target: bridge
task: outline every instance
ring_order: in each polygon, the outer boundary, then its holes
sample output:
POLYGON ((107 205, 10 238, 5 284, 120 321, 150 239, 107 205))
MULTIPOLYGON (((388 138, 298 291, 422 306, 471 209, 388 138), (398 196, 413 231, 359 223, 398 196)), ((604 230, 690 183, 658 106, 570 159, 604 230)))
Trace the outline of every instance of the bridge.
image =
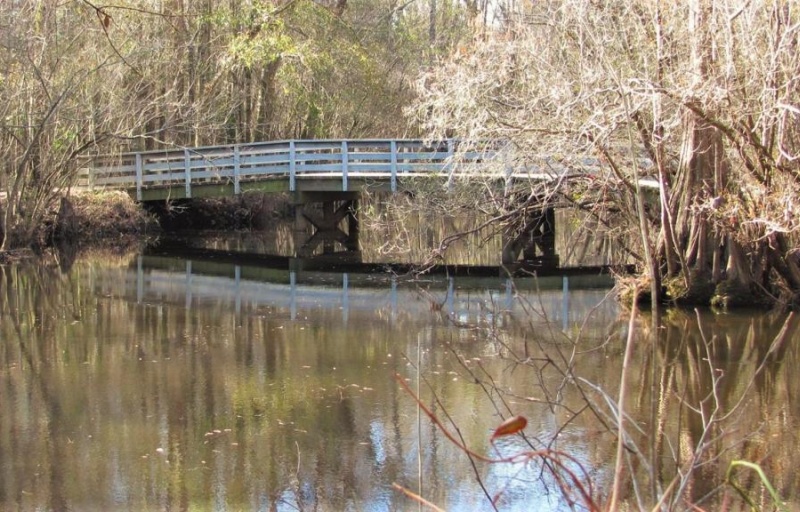
MULTIPOLYGON (((479 177, 497 181, 506 186, 513 180, 556 181, 570 174, 599 174, 603 167, 595 159, 587 159, 578 172, 552 161, 544 168, 524 168, 511 166, 509 146, 499 141, 469 142, 454 140, 430 142, 418 139, 370 139, 366 140, 292 140, 138 152, 90 158, 79 172, 78 188, 124 190, 138 201, 167 201, 206 197, 232 196, 251 191, 292 193, 299 231, 304 224, 313 226, 313 234, 297 244, 298 257, 347 253, 358 258, 358 198, 364 190, 396 192, 408 178, 437 178, 450 185, 459 176, 479 177)), ((522 227, 508 233, 503 244, 502 264, 510 266, 525 262, 537 267, 557 268, 558 262, 555 246, 555 217, 551 207, 530 212, 522 227)))
POLYGON ((235 195, 251 190, 271 192, 359 192, 367 189, 397 192, 400 179, 414 177, 437 177, 452 180, 458 175, 480 175, 504 178, 519 177, 542 180, 555 179, 559 174, 499 167, 505 148, 498 142, 469 143, 456 140, 429 142, 417 139, 368 140, 293 140, 138 152, 109 156, 97 156, 88 160, 80 171, 78 184, 81 188, 125 190, 139 201, 164 200, 235 195))

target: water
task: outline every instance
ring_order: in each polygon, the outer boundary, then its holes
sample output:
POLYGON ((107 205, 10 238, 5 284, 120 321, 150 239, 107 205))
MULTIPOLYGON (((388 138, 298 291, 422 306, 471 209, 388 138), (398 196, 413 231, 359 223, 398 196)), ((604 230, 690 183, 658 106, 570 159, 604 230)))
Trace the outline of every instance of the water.
MULTIPOLYGON (((619 386, 628 320, 597 279, 559 278, 512 282, 499 278, 478 280, 434 278, 414 283, 384 275, 310 273, 166 258, 135 256, 78 261, 66 274, 45 266, 0 266, 0 510, 409 510, 419 505, 391 485, 399 485, 448 510, 492 510, 487 493, 501 510, 568 510, 578 488, 591 488, 598 503, 608 495, 616 450, 613 407, 619 386), (489 442, 492 431, 505 418, 518 413, 529 419, 524 433, 489 442), (476 454, 497 459, 527 452, 534 455, 503 463, 472 462, 465 452, 442 434, 445 427, 476 454), (423 414, 411 394, 397 383, 402 378, 439 420, 441 428, 423 414)), ((730 459, 741 458, 760 463, 782 497, 797 505, 797 479, 790 463, 797 448, 797 322, 790 318, 783 343, 772 344, 787 318, 781 315, 672 312, 657 328, 646 315, 637 322, 626 409, 631 416, 627 470, 638 487, 624 486, 624 500, 648 504, 694 456, 702 467, 681 485, 675 503, 743 503, 734 493, 718 490, 730 459)), ((770 504, 750 472, 740 478, 762 503, 770 504)))
MULTIPOLYGON (((393 195, 377 202, 367 199, 361 206, 364 211, 360 218, 362 224, 358 237, 360 241, 357 257, 365 263, 418 264, 427 260, 445 238, 450 240, 440 263, 455 265, 477 265, 500 266, 504 240, 499 232, 489 228, 479 229, 480 225, 490 219, 471 211, 470 215, 452 216, 418 209, 395 211, 398 202, 403 203, 403 198, 393 195), (451 237, 455 233, 464 233, 461 237, 451 237)), ((291 220, 269 219, 266 225, 252 231, 221 230, 192 232, 184 231, 179 240, 173 233, 169 241, 187 247, 240 253, 291 257, 298 254, 298 249, 309 240, 314 230, 306 226, 302 228, 291 220)), ((630 257, 606 236, 601 235, 606 229, 588 216, 571 210, 560 209, 555 212, 556 227, 555 245, 560 268, 631 264, 630 257)), ((334 248, 340 251, 345 248, 337 243, 334 248)))

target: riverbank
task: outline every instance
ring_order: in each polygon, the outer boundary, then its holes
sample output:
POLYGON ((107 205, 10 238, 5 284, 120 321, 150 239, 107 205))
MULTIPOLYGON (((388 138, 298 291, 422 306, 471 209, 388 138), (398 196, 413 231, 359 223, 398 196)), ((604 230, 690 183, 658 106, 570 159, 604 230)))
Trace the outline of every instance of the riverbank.
POLYGON ((45 233, 47 239, 79 244, 96 244, 131 236, 139 236, 159 233, 160 229, 158 220, 144 209, 141 204, 135 202, 129 195, 122 192, 111 191, 103 192, 81 193, 62 198, 60 207, 52 224, 43 226, 50 231, 45 233))
POLYGON ((48 211, 41 225, 36 229, 29 247, 0 251, 0 263, 14 262, 43 256, 54 249, 63 252, 65 246, 70 253, 85 247, 107 247, 123 250, 140 244, 143 237, 160 233, 160 227, 157 219, 123 192, 110 191, 103 192, 79 193, 64 197, 48 211))
POLYGON ((66 245, 74 248, 119 248, 123 250, 140 244, 143 238, 158 236, 165 231, 176 231, 188 229, 257 230, 263 229, 277 218, 285 218, 290 214, 291 204, 285 196, 273 197, 260 194, 244 194, 240 196, 209 199, 197 199, 192 202, 170 201, 147 204, 135 202, 127 193, 116 191, 74 193, 62 198, 56 207, 52 208, 34 236, 35 242, 28 248, 14 249, 0 252, 0 263, 12 262, 40 256, 51 248, 62 248, 66 245))

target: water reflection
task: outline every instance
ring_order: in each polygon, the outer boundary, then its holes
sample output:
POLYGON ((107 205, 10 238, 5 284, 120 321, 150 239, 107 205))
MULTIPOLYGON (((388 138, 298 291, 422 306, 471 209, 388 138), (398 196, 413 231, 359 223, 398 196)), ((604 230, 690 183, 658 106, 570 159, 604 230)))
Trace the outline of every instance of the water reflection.
MULTIPOLYGON (((181 260, 169 257, 137 256, 137 270, 122 270, 123 275, 110 273, 103 276, 95 276, 95 286, 106 292, 121 280, 135 285, 135 301, 140 303, 152 300, 184 303, 189 309, 193 303, 204 304, 216 302, 233 304, 235 313, 241 315, 243 304, 248 308, 268 307, 280 311, 288 311, 290 320, 298 320, 298 311, 313 309, 340 309, 344 324, 352 312, 395 319, 400 315, 414 316, 424 312, 436 311, 463 325, 475 323, 499 323, 510 313, 519 312, 530 301, 520 302, 520 294, 529 294, 535 289, 546 293, 535 295, 538 305, 552 322, 560 322, 565 330, 572 322, 581 321, 608 291, 597 291, 612 284, 608 276, 543 277, 534 281, 503 278, 430 276, 420 279, 404 278, 389 274, 362 274, 284 270, 206 261, 181 260)), ((133 300, 132 285, 124 292, 133 300)))
MULTIPOLYGON (((413 284, 389 277, 293 272, 206 262, 137 257, 116 262, 78 261, 67 274, 43 266, 0 268, 0 509, 90 510, 94 509, 363 510, 405 509, 416 505, 390 487, 394 481, 451 510, 492 510, 478 479, 505 510, 566 510, 571 505, 540 460, 510 465, 473 465, 425 417, 419 422, 417 404, 392 380, 395 372, 415 383, 418 357, 423 371, 422 399, 442 418, 450 418, 470 448, 479 453, 550 448, 568 453, 587 471, 601 502, 608 489, 615 436, 603 392, 615 397, 626 325, 605 289, 587 288, 578 279, 511 283, 499 278, 480 283, 445 279, 413 284), (490 430, 511 413, 528 416, 527 438, 504 438, 495 449, 488 441, 490 430), (579 381, 564 371, 572 366, 579 381)), ((685 481, 679 498, 698 501, 720 482, 728 460, 737 456, 761 463, 784 497, 795 500, 797 485, 788 456, 798 447, 795 406, 797 353, 790 337, 770 348, 785 319, 776 315, 730 316, 673 313, 658 327, 645 317, 639 329, 633 388, 638 389, 625 406, 641 430, 630 438, 644 455, 631 462, 643 503, 654 503, 647 489, 664 489, 686 461, 708 462, 698 478, 685 481), (714 382, 722 408, 715 413, 708 398, 714 382), (741 400, 746 414, 723 418, 741 400)), ((787 337, 797 332, 796 320, 787 324, 787 337)), ((638 503, 632 486, 626 499, 638 503)))
MULTIPOLYGON (((473 233, 451 241, 441 263, 455 265, 477 265, 500 266, 504 237, 492 227, 475 231, 478 226, 484 225, 486 220, 471 211, 469 215, 451 216, 436 212, 415 210, 389 213, 376 211, 386 207, 385 201, 404 201, 394 195, 374 204, 367 201, 362 206, 360 218, 363 225, 359 231, 358 260, 367 263, 419 264, 429 260, 433 252, 438 250, 443 240, 452 238, 453 233, 473 233)), ((250 255, 256 254, 289 257, 297 256, 300 248, 313 234, 313 229, 299 227, 291 220, 272 220, 269 226, 257 231, 224 231, 182 232, 180 243, 189 248, 225 251, 250 255)), ((556 230, 555 247, 561 268, 630 264, 630 257, 605 235, 606 227, 584 214, 566 209, 560 209, 555 212, 556 230)), ((340 258, 345 252, 338 252, 340 258)))

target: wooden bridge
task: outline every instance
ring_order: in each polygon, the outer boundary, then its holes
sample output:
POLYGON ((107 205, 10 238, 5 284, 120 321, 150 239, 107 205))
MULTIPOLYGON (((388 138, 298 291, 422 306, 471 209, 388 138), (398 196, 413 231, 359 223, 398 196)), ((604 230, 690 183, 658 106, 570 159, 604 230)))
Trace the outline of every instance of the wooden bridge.
POLYGON ((553 179, 557 174, 513 171, 500 166, 503 150, 502 144, 489 142, 476 144, 450 140, 431 143, 421 140, 400 139, 396 140, 296 140, 137 152, 113 156, 100 156, 90 159, 79 172, 79 188, 125 190, 139 201, 162 200, 236 195, 249 190, 299 192, 358 192, 365 189, 397 191, 399 180, 410 177, 433 176, 452 180, 456 175, 477 174, 506 178, 524 174, 527 179, 553 179))
MULTIPOLYGON (((337 244, 351 255, 358 252, 358 233, 357 202, 363 190, 396 192, 406 178, 432 177, 451 184, 459 176, 479 177, 498 181, 507 185, 513 180, 558 181, 568 174, 599 174, 603 168, 597 160, 587 159, 578 170, 566 168, 554 160, 541 167, 520 167, 511 164, 512 153, 507 143, 498 141, 472 142, 449 140, 430 142, 417 139, 376 139, 372 140, 294 140, 137 152, 111 156, 100 156, 89 159, 79 173, 78 188, 123 190, 139 201, 165 201, 236 195, 249 191, 293 193, 298 223, 310 223, 316 229, 311 236, 297 244, 298 257, 307 257, 334 252, 337 244)), ((521 260, 552 268, 559 264, 555 249, 555 220, 552 208, 542 208, 507 235, 502 256, 502 265, 513 265, 521 260)))

